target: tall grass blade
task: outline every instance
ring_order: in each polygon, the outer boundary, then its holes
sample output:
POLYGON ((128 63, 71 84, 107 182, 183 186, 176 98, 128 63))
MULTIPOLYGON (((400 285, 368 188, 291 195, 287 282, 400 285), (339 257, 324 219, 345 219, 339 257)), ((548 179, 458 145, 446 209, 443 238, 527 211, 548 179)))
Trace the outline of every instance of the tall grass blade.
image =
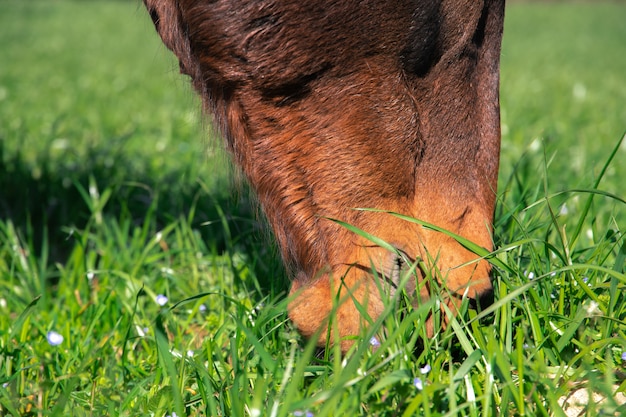
MULTIPOLYGON (((586 201, 578 221, 570 239, 570 251, 574 249, 585 223, 588 214, 592 205, 594 194, 590 194, 586 201)), ((592 187, 592 189, 597 190, 608 168, 617 154, 622 144, 626 138, 626 133, 625 131, 617 142, 601 170, 592 187)))

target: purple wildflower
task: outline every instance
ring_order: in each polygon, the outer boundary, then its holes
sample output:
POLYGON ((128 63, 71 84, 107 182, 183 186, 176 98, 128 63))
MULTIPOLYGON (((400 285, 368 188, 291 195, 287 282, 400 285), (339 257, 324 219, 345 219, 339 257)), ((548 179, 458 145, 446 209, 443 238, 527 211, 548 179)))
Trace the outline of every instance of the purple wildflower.
POLYGON ((155 300, 158 305, 163 306, 168 303, 168 299, 165 295, 161 294, 158 294, 155 300))
POLYGON ((424 385, 422 380, 420 378, 416 377, 413 381, 413 385, 419 390, 423 390, 424 385))
POLYGON ((64 338, 62 335, 52 330, 47 333, 47 339, 48 343, 52 346, 57 346, 61 344, 63 342, 64 338))

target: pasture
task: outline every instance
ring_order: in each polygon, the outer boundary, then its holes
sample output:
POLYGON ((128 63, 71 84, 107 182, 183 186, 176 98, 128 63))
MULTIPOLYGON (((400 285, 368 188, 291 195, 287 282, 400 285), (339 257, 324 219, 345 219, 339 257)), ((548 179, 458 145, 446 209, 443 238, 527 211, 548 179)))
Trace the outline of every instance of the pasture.
POLYGON ((321 353, 301 338, 289 322, 285 311, 288 280, 253 198, 231 168, 219 142, 201 117, 199 102, 154 31, 149 16, 138 1, 9 1, 0 2, 0 415, 15 416, 353 416, 423 416, 571 415, 574 405, 563 406, 563 398, 578 390, 607 398, 602 404, 590 403, 582 415, 618 415, 626 410, 617 400, 626 389, 626 163, 626 48, 626 6, 614 3, 512 3, 508 5, 502 59, 502 153, 495 227, 495 252, 487 256, 494 267, 495 304, 480 313, 467 308, 445 330, 428 339, 421 325, 436 304, 413 310, 401 296, 389 302, 384 315, 344 359, 334 348, 321 353))

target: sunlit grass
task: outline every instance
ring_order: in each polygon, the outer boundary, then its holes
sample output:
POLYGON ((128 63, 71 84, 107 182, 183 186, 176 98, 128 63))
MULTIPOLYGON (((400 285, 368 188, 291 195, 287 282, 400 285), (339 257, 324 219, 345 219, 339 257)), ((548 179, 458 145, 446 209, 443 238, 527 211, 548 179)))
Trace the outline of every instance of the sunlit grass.
POLYGON ((299 336, 286 317, 287 283, 280 261, 244 187, 233 187, 219 142, 203 131, 198 101, 178 73, 175 61, 160 43, 141 4, 130 2, 0 2, 0 415, 313 416, 436 416, 563 415, 563 398, 579 388, 604 395, 603 405, 589 404, 586 416, 623 414, 616 399, 626 390, 625 213, 624 125, 626 108, 623 5, 511 4, 508 10, 502 65, 503 152, 493 254, 470 247, 494 265, 495 303, 485 311, 473 311, 466 300, 457 315, 439 306, 446 301, 438 296, 416 308, 400 292, 385 304, 385 313, 365 332, 345 358, 334 348, 321 352, 299 336), (423 324, 429 314, 451 323, 445 330, 427 338, 423 324))

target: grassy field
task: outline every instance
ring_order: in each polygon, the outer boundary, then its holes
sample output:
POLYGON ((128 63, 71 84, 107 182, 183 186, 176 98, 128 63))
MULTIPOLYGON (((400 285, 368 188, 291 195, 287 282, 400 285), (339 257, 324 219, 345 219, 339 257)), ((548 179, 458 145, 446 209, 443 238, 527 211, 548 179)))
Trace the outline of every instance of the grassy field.
POLYGON ((424 339, 423 320, 435 304, 414 310, 402 299, 390 301, 384 315, 344 359, 333 349, 320 354, 294 331, 285 314, 287 280, 275 250, 244 186, 233 187, 228 161, 202 121, 198 101, 177 71, 176 62, 161 44, 140 2, 0 1, 0 416, 413 416, 572 415, 562 398, 577 390, 607 397, 601 406, 591 402, 581 415, 621 415, 617 394, 626 391, 626 200, 626 144, 619 144, 626 128, 626 6, 615 4, 513 4, 508 7, 502 63, 502 163, 495 235, 497 250, 489 256, 494 266, 495 305, 481 314, 466 308, 443 333, 424 339))

